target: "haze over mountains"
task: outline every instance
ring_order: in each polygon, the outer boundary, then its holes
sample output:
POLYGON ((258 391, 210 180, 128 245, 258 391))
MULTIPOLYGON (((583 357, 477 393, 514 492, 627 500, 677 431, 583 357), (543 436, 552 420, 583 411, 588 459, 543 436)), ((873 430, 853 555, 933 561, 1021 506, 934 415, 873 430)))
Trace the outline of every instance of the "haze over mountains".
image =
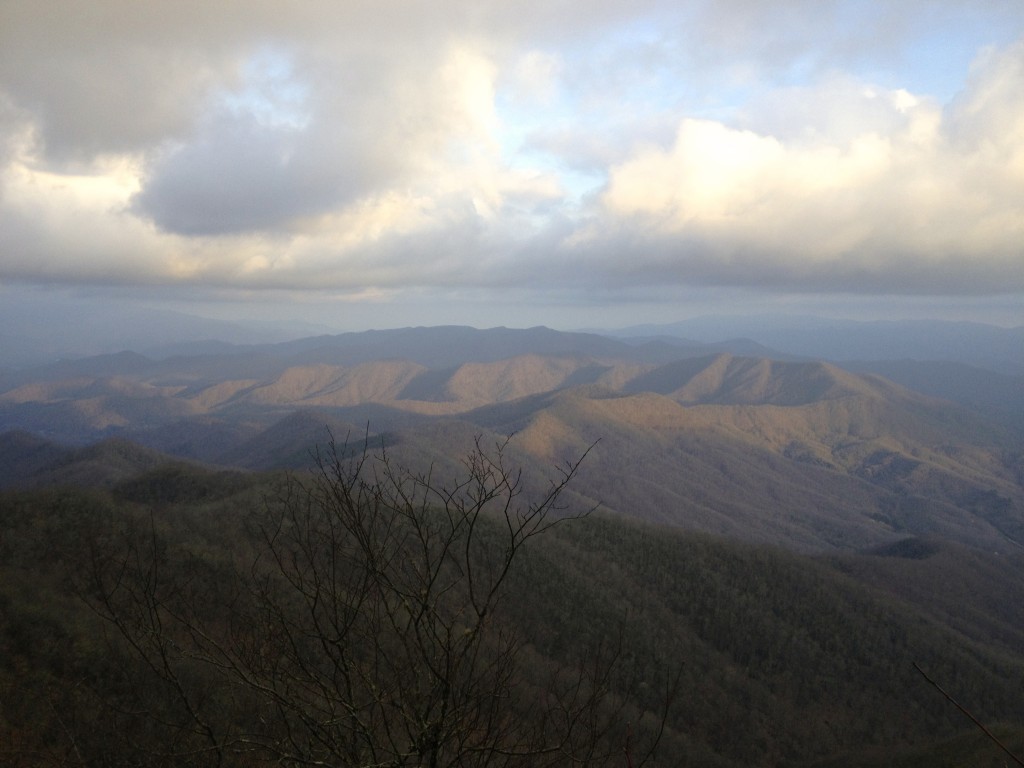
POLYGON ((768 347, 796 355, 839 361, 860 360, 912 360, 957 362, 1014 374, 1024 373, 1024 326, 1006 328, 979 323, 932 320, 869 321, 840 320, 809 316, 764 315, 747 317, 703 317, 672 324, 637 326, 619 331, 613 335, 628 337, 661 336, 684 336, 703 341, 727 338, 749 337, 768 347))
MULTIPOLYGON (((89 477, 100 483, 123 477, 125 465, 140 469, 159 462, 149 450, 200 462, 251 469, 309 466, 311 448, 328 440, 328 427, 336 437, 371 435, 409 462, 452 463, 480 433, 496 440, 513 433, 516 457, 541 478, 550 466, 593 448, 574 492, 619 514, 802 549, 874 547, 913 534, 939 534, 991 549, 1024 543, 1024 472, 1019 425, 1024 378, 951 361, 849 361, 847 367, 765 348, 748 339, 702 343, 657 332, 623 338, 538 328, 481 330, 452 326, 318 336, 263 345, 180 345, 169 355, 122 352, 9 371, 0 384, 1 480, 6 485, 38 485, 89 477), (114 437, 131 442, 108 448, 106 470, 88 445, 114 437)), ((977 355, 1001 354, 1005 371, 1022 362, 1005 347, 1017 330, 973 328, 977 355)), ((934 336, 964 334, 964 327, 936 326, 934 336)), ((889 349, 909 345, 891 327, 889 349)))

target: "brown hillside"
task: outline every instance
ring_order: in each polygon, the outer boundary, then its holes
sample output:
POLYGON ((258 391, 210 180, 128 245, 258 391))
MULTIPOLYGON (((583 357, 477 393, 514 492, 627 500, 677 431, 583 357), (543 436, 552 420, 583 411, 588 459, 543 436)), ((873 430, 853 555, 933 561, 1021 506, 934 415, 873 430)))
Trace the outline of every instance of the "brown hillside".
POLYGON ((388 402, 396 399, 408 382, 425 369, 414 363, 391 361, 383 361, 362 364, 352 367, 325 365, 302 366, 289 368, 271 383, 254 389, 244 398, 253 404, 346 406, 366 402, 388 402))
POLYGON ((509 401, 530 395, 554 390, 563 386, 570 376, 583 367, 587 362, 575 358, 543 357, 536 355, 523 355, 506 360, 490 363, 468 363, 458 368, 448 381, 446 390, 451 398, 467 407, 477 407, 490 403, 509 401))
POLYGON ((477 432, 492 441, 516 433, 513 450, 531 476, 544 477, 547 470, 594 448, 573 491, 582 504, 600 502, 616 512, 756 540, 809 548, 875 546, 909 533, 950 535, 985 547, 1024 540, 1024 510, 1020 450, 996 427, 969 410, 907 390, 878 376, 854 374, 820 362, 782 362, 721 354, 657 365, 579 354, 555 356, 524 354, 500 360, 434 368, 403 360, 281 366, 243 376, 237 365, 219 382, 210 366, 201 377, 167 362, 158 371, 24 383, 0 396, 0 425, 80 444, 111 435, 129 435, 145 444, 214 462, 247 466, 302 466, 330 423, 382 433, 409 462, 449 467, 477 432), (280 421, 298 409, 302 418, 280 421))
POLYGON ((633 393, 649 391, 668 396, 680 402, 689 404, 704 403, 796 406, 853 395, 876 396, 892 396, 899 388, 876 377, 858 376, 822 362, 786 362, 723 355, 681 360, 649 370, 625 384, 624 390, 633 393))
POLYGON ((250 390, 259 385, 258 380, 227 380, 202 389, 190 398, 199 412, 206 412, 228 404, 241 394, 250 390))
POLYGON ((334 387, 343 373, 342 367, 327 365, 311 365, 288 368, 273 382, 253 389, 246 397, 247 401, 258 404, 293 404, 298 403, 309 397, 320 393, 325 389, 334 387))
POLYGON ((745 538, 858 547, 889 540, 910 530, 948 535, 980 544, 1023 540, 1020 522, 1024 494, 994 450, 970 443, 965 432, 952 429, 925 402, 918 413, 874 396, 848 396, 803 406, 685 405, 653 392, 626 396, 589 396, 583 391, 572 391, 536 403, 532 413, 504 409, 504 426, 488 421, 497 430, 518 431, 518 445, 535 458, 548 463, 565 461, 599 440, 583 472, 586 494, 619 512, 745 538))
POLYGON ((361 364, 345 371, 330 387, 307 400, 308 405, 346 406, 367 402, 394 402, 410 381, 426 369, 418 364, 400 361, 383 361, 361 364))
POLYGON ((94 378, 72 378, 58 381, 49 381, 33 382, 19 386, 0 394, 0 402, 16 404, 52 402, 76 397, 78 393, 93 384, 94 378))

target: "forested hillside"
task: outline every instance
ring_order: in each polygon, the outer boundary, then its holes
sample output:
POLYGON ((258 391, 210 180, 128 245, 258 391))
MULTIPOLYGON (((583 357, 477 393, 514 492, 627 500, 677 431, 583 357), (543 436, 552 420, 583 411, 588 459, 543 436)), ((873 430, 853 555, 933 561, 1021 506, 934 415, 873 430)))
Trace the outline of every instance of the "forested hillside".
MULTIPOLYGON (((621 765, 623 750, 642 751, 669 702, 657 765, 797 765, 842 755, 842 765, 871 765, 873 750, 909 755, 943 753, 943 742, 962 731, 964 753, 983 765, 999 756, 987 740, 972 740, 971 725, 913 668, 916 662, 982 719, 1019 747, 1024 736, 1024 641, 1018 607, 1024 604, 1024 563, 1019 553, 990 555, 940 542, 910 540, 881 551, 821 558, 638 523, 600 513, 560 524, 527 542, 515 562, 494 619, 501 635, 517 643, 514 690, 542 692, 554 669, 573 671, 603 659, 611 673, 605 683, 615 703, 602 746, 621 765), (985 598, 965 604, 956 593, 926 587, 939 580, 985 598)), ((0 500, 0 554, 3 616, 0 724, 5 765, 248 763, 268 754, 249 746, 214 751, 178 698, 180 685, 212 733, 237 735, 258 721, 272 731, 275 713, 200 651, 207 635, 226 645, 236 661, 255 651, 254 635, 232 622, 258 585, 254 564, 266 561, 268 505, 282 487, 283 476, 238 474, 174 464, 155 467, 101 489, 7 492, 0 500), (97 602, 101 581, 125 613, 123 627, 101 617, 109 607, 97 602), (152 645, 156 628, 169 643, 152 645)))

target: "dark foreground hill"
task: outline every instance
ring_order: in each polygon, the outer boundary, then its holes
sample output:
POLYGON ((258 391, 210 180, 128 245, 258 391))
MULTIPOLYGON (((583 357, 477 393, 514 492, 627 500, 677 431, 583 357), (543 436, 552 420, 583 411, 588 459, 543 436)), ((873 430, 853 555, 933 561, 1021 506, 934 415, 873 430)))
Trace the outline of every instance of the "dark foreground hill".
MULTIPOLYGON (((572 670, 610 655, 620 659, 622 672, 606 681, 619 700, 617 760, 656 723, 666 681, 679 674, 678 695, 671 701, 658 766, 880 765, 878 754, 926 760, 955 745, 969 765, 1001 764, 999 753, 914 670, 917 663, 1018 750, 1022 744, 1024 668, 1024 561, 1018 552, 995 555, 933 539, 907 539, 874 551, 822 558, 598 514, 557 527, 530 542, 516 562, 496 621, 519 642, 518 683, 539 691, 550 669, 572 670)), ((258 524, 279 477, 216 471, 178 464, 145 470, 104 490, 8 491, 0 499, 0 762, 6 765, 214 764, 205 733, 176 726, 175 692, 167 683, 163 663, 176 670, 210 732, 233 732, 240 717, 247 727, 274 722, 276 710, 223 685, 224 657, 205 664, 189 653, 203 638, 181 633, 180 614, 163 611, 161 635, 118 631, 86 606, 97 599, 89 573, 106 574, 124 595, 149 606, 174 606, 198 619, 193 628, 235 644, 244 659, 249 633, 229 620, 252 587, 253 565, 266 550, 258 524), (125 637, 151 651, 155 638, 178 638, 153 668, 142 664, 125 637), (145 717, 140 700, 158 717, 145 717)), ((257 754, 220 752, 225 765, 257 764, 257 754)), ((285 676, 273 696, 296 694, 285 676)), ((332 657, 329 641, 315 653, 332 657)))

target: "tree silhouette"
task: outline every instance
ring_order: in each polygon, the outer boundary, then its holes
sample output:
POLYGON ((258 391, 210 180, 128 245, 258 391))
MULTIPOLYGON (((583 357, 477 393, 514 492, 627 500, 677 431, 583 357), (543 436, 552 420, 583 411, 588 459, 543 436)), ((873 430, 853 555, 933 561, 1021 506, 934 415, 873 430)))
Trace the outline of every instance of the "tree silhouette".
POLYGON ((522 636, 501 616, 509 575, 527 543, 555 526, 588 516, 592 509, 570 510, 562 501, 585 456, 563 465, 538 499, 525 499, 522 473, 507 466, 507 440, 487 449, 479 439, 464 461, 462 477, 448 483, 399 467, 387 453, 330 444, 317 458, 313 476, 292 476, 251 522, 255 550, 244 569, 186 557, 175 564, 153 528, 126 536, 122 547, 93 552, 86 595, 91 605, 112 626, 151 684, 137 687, 135 702, 120 711, 145 712, 152 735, 136 747, 155 761, 242 765, 269 759, 284 765, 473 766, 642 764, 654 754, 679 677, 666 683, 660 722, 635 739, 622 713, 633 681, 619 635, 580 651, 575 665, 538 668, 522 663, 522 636))

